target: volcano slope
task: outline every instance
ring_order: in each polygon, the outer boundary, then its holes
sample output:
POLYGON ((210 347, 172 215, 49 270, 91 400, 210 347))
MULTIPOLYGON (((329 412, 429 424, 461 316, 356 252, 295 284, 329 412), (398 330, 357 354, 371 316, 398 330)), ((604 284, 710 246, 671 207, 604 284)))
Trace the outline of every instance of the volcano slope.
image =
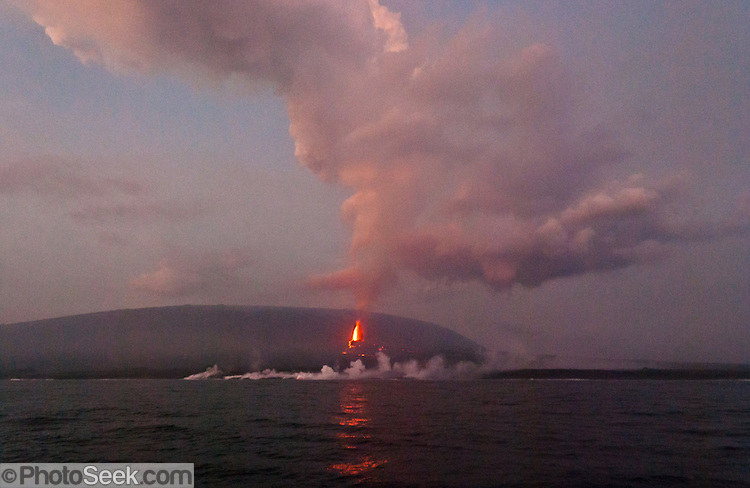
POLYGON ((20 323, 0 325, 0 378, 180 378, 216 364, 227 373, 242 373, 272 368, 281 371, 316 371, 326 364, 336 364, 348 343, 355 321, 361 318, 365 342, 383 346, 391 359, 398 361, 413 359, 424 361, 440 354, 448 364, 460 361, 481 361, 483 348, 459 334, 434 324, 388 315, 371 313, 363 317, 350 310, 244 306, 185 306, 110 311, 20 323))

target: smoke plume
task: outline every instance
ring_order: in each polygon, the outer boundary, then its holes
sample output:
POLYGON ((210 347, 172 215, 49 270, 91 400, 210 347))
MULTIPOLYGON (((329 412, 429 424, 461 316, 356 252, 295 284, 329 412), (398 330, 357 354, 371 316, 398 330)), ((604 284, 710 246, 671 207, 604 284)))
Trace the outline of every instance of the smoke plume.
POLYGON ((706 226, 680 218, 673 210, 680 195, 659 181, 649 182, 641 174, 613 182, 602 172, 626 160, 629 152, 617 141, 615 132, 598 127, 579 127, 573 114, 576 107, 570 76, 553 47, 537 43, 509 55, 497 30, 475 18, 448 41, 434 35, 410 40, 398 15, 374 0, 280 0, 276 1, 128 0, 60 2, 43 0, 21 3, 55 44, 69 48, 83 61, 101 63, 114 71, 165 72, 202 80, 241 79, 252 85, 268 85, 285 100, 297 159, 322 179, 350 187, 353 193, 340 210, 352 233, 348 268, 309 279, 312 288, 352 290, 359 307, 367 307, 407 271, 430 281, 479 281, 500 291, 514 285, 537 286, 553 278, 628 266, 656 258, 675 242, 710 238, 747 227, 744 220, 706 226))

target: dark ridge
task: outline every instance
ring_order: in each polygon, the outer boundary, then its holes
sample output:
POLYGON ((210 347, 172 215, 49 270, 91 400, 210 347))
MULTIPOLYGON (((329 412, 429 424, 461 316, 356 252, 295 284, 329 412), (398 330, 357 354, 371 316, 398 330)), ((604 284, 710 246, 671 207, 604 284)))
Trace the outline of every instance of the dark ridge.
POLYGON ((247 306, 185 306, 110 311, 13 324, 0 325, 0 378, 177 378, 200 372, 216 363, 226 373, 237 374, 270 368, 282 371, 319 371, 324 364, 335 365, 347 343, 356 319, 364 320, 364 342, 386 346, 387 354, 394 360, 416 359, 423 361, 440 354, 450 363, 465 360, 479 362, 484 354, 480 346, 459 334, 434 324, 389 315, 372 313, 362 317, 350 310, 247 306))
POLYGON ((494 379, 571 379, 624 380, 646 380, 650 379, 661 380, 733 380, 750 379, 750 366, 738 366, 719 369, 658 369, 646 368, 634 370, 570 369, 528 369, 497 371, 485 374, 483 378, 494 379))

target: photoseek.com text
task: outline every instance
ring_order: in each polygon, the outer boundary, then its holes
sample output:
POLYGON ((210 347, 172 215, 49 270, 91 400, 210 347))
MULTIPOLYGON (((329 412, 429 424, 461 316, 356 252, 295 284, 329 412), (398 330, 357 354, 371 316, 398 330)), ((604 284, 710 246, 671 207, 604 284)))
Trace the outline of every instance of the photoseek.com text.
POLYGON ((190 488, 194 487, 194 468, 193 463, 30 463, 0 463, 0 488, 35 487, 56 487, 79 486, 97 488, 97 487, 144 486, 190 488))

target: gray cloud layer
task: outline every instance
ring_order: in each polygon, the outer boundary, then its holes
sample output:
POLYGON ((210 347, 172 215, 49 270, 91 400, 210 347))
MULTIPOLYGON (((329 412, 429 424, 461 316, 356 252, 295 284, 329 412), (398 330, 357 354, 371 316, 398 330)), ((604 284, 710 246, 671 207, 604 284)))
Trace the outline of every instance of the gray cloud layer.
POLYGON ((135 180, 122 178, 112 178, 92 176, 88 174, 81 168, 67 162, 48 158, 44 160, 36 160, 14 161, 0 167, 0 194, 32 194, 60 199, 78 199, 82 197, 98 197, 114 193, 131 196, 143 194, 145 190, 142 184, 135 180))
POLYGON ((177 221, 198 217, 206 213, 207 208, 197 202, 153 201, 153 189, 137 179, 129 178, 100 176, 82 166, 60 159, 48 158, 44 159, 12 161, 0 167, 0 195, 31 195, 53 201, 56 206, 61 203, 75 207, 68 213, 75 222, 91 224, 104 224, 111 221, 130 222, 177 221))

